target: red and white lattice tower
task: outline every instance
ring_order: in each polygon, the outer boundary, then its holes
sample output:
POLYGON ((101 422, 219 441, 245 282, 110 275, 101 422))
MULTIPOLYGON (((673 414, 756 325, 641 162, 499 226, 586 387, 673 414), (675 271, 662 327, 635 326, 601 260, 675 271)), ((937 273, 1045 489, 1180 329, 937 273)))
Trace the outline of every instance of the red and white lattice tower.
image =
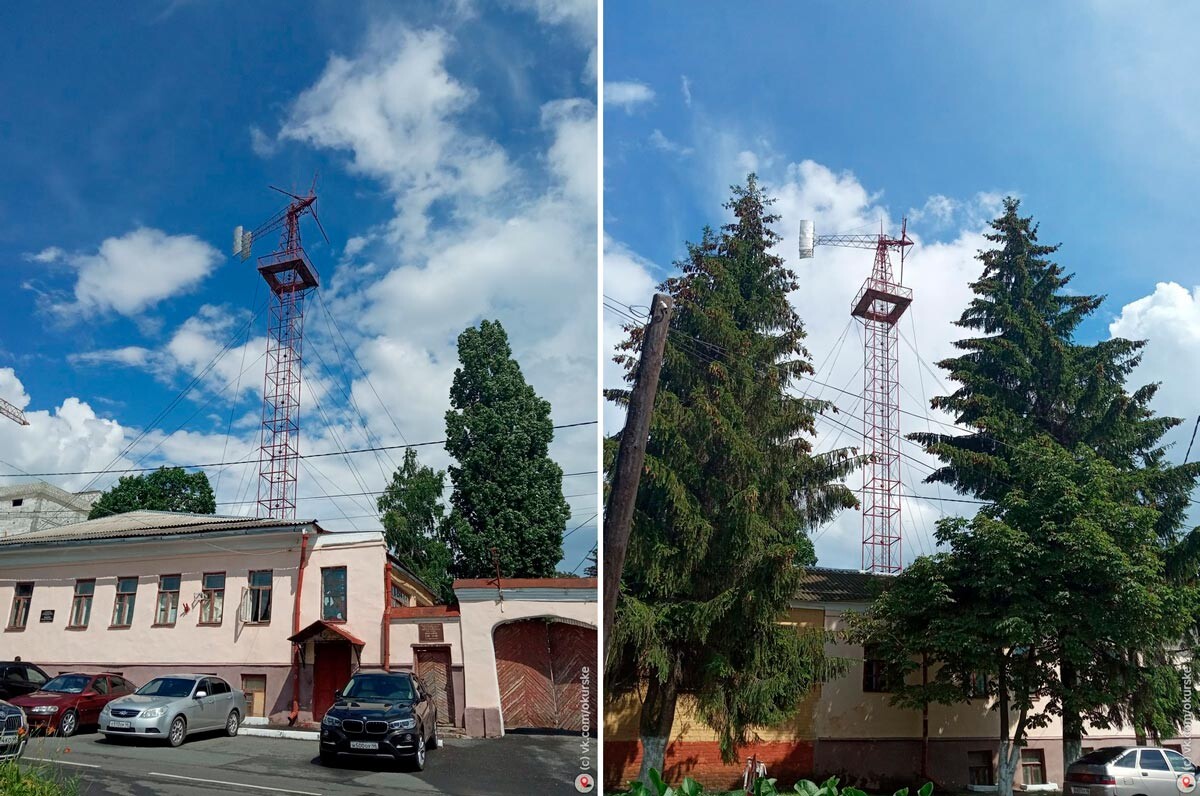
POLYGON ((862 322, 864 329, 864 448, 869 460, 864 469, 862 504, 862 569, 874 573, 897 574, 902 566, 898 332, 896 324, 912 301, 912 290, 901 285, 905 252, 912 243, 907 237, 905 220, 899 239, 883 234, 814 236, 812 222, 802 221, 800 231, 800 257, 812 257, 814 245, 831 245, 875 250, 874 268, 851 304, 851 314, 862 322), (901 279, 894 279, 890 256, 893 249, 899 252, 901 279))
POLYGON ((301 245, 300 217, 310 212, 320 228, 314 205, 317 199, 314 189, 307 196, 301 196, 281 191, 293 199, 288 206, 253 232, 244 234, 240 226, 234 232, 234 253, 248 260, 253 240, 276 229, 282 229, 279 246, 274 252, 259 258, 257 269, 269 287, 268 327, 258 487, 258 516, 292 520, 295 516, 299 450, 301 374, 302 370, 304 305, 306 296, 320 284, 318 274, 301 245))

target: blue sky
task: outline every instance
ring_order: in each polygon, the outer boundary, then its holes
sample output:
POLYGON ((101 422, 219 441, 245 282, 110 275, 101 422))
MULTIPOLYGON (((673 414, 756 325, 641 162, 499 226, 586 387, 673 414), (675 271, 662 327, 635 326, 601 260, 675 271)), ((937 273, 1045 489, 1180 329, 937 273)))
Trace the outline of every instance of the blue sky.
MULTIPOLYGON (((146 427, 150 434, 121 461, 124 466, 238 459, 256 447, 265 315, 253 317, 266 296, 254 267, 228 256, 233 225, 256 226, 284 204, 268 184, 304 191, 319 171, 320 213, 331 243, 306 226, 306 248, 322 274, 321 300, 309 304, 303 451, 441 439, 457 332, 485 317, 503 321, 529 380, 553 405, 556 424, 595 419, 595 191, 596 157, 595 4, 590 2, 414 3, 236 3, 217 0, 156 0, 112 6, 78 2, 69 14, 25 4, 0 11, 0 27, 13 32, 0 54, 0 69, 9 76, 0 110, 0 257, 9 300, 0 318, 0 395, 25 407, 33 426, 0 428, 4 461, 31 473, 101 469, 146 427), (155 418, 227 342, 235 344, 166 417, 155 418), (370 383, 351 361, 350 349, 369 375, 370 383)), ((313 462, 319 473, 300 472, 302 496, 378 490, 391 461, 362 454, 355 472, 339 457, 313 462)), ((595 478, 589 475, 564 480, 574 510, 564 563, 572 569, 595 542, 595 478)), ((371 498, 302 501, 300 511, 336 528, 377 527, 371 498)), ((586 428, 559 432, 552 452, 567 472, 595 470, 596 436, 586 428)), ((250 508, 242 467, 221 474, 222 512, 250 508)), ((447 463, 440 449, 422 448, 422 459, 440 468, 447 463)), ((47 478, 67 488, 82 488, 91 477, 47 478)))
MULTIPOLYGON (((1151 340, 1138 381, 1163 381, 1158 409, 1188 418, 1183 447, 1197 411, 1191 397, 1200 383, 1189 364, 1200 358, 1200 308, 1189 245, 1197 167, 1197 89, 1190 79, 1200 62, 1187 33, 1200 21, 1192 8, 1158 3, 1131 16, 1120 4, 960 3, 769 3, 689 8, 614 0, 605 4, 605 292, 631 304, 647 305, 653 288, 705 224, 722 224, 728 185, 755 169, 780 200, 782 252, 802 277, 794 302, 807 323, 816 363, 829 357, 821 379, 861 390, 859 342, 847 306, 870 268, 871 253, 820 248, 814 260, 796 261, 796 222, 815 218, 818 232, 868 231, 906 216, 918 242, 905 274, 917 297, 901 329, 902 407, 928 415, 926 399, 941 387, 924 366, 948 354, 969 279, 977 275, 979 233, 1004 194, 1015 194, 1041 224, 1043 241, 1064 243, 1058 261, 1076 274, 1075 290, 1108 295, 1108 302, 1083 331, 1090 340, 1115 334, 1151 340)), ((847 513, 816 540, 822 564, 857 567, 860 519, 847 513)), ((906 561, 931 548, 932 522, 955 505, 915 500, 905 508, 906 561)), ((906 491, 935 496, 919 464, 905 465, 906 491)), ((823 422, 819 449, 850 442, 854 434, 823 422)), ((854 399, 827 389, 842 405, 846 422, 856 429, 854 399)), ((607 315, 606 343, 617 337, 617 318, 607 315)), ((923 424, 906 416, 907 431, 923 424)), ((619 377, 609 366, 605 384, 619 377)))

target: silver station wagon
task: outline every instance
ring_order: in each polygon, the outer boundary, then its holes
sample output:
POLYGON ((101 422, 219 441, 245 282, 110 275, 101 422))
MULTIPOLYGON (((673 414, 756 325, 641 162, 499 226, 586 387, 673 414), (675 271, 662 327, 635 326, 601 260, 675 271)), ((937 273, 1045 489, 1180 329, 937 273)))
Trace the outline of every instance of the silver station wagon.
POLYGON ((1179 796, 1194 790, 1197 766, 1185 756, 1174 750, 1157 747, 1116 746, 1099 749, 1089 753, 1068 766, 1064 796, 1179 796))
POLYGON ((221 729, 229 736, 235 736, 246 713, 245 695, 242 691, 233 689, 220 677, 202 674, 178 674, 152 679, 133 694, 108 702, 99 717, 100 732, 107 738, 134 737, 165 740, 173 747, 180 746, 189 734, 221 729))

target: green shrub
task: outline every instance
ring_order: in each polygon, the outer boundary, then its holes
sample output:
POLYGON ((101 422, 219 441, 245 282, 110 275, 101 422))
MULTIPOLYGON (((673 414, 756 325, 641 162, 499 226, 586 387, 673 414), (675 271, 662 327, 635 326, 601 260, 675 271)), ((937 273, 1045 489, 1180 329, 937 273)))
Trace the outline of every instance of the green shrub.
MULTIPOLYGON (((710 791, 691 778, 686 778, 676 787, 669 786, 662 779, 658 771, 651 769, 649 774, 650 786, 635 782, 631 783, 627 796, 744 796, 745 791, 741 789, 725 792, 710 791)), ((807 780, 802 780, 794 785, 791 791, 778 790, 776 779, 763 779, 758 781, 754 787, 753 796, 782 796, 791 792, 803 796, 868 796, 864 791, 851 787, 839 790, 837 777, 832 777, 820 785, 807 780)), ((918 790, 918 796, 931 796, 933 788, 932 783, 927 783, 918 790)), ((897 790, 894 796, 908 796, 909 788, 897 790)))
POLYGON ((77 780, 71 778, 65 779, 51 770, 40 768, 20 768, 15 761, 0 762, 0 794, 7 796, 76 796, 79 792, 77 780))

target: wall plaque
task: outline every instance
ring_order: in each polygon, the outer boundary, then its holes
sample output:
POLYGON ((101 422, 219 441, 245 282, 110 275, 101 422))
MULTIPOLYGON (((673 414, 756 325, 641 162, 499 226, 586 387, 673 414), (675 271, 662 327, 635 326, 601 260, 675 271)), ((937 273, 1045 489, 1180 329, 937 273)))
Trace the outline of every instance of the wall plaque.
POLYGON ((440 642, 444 641, 443 623, 418 623, 419 642, 440 642))
POLYGON ((53 622, 54 618, 55 612, 54 610, 42 610, 40 613, 40 623, 49 623, 53 622))

